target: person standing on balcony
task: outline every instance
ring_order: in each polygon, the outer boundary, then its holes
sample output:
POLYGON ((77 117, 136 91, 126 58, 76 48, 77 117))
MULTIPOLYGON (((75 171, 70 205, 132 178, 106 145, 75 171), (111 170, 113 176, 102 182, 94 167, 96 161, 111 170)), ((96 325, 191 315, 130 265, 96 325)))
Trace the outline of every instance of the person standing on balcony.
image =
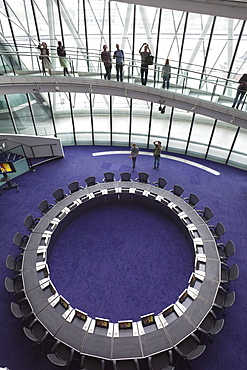
POLYGON ((59 55, 59 61, 62 68, 63 66, 64 76, 69 75, 67 64, 66 53, 65 48, 62 44, 60 40, 58 43, 57 52, 58 57, 59 55))
POLYGON ((171 67, 169 63, 169 59, 166 59, 165 65, 163 66, 162 71, 163 83, 162 88, 165 88, 165 84, 168 90, 170 85, 169 83, 171 75, 171 67))
POLYGON ((116 59, 116 67, 117 77, 117 81, 119 81, 119 77, 120 75, 120 80, 122 83, 123 79, 123 70, 124 54, 123 50, 120 50, 119 48, 119 44, 116 44, 116 46, 117 50, 114 53, 113 58, 116 59))
POLYGON ((49 58, 49 50, 46 43, 45 42, 41 42, 43 43, 38 45, 38 49, 40 50, 40 54, 39 59, 41 59, 42 63, 42 67, 43 75, 46 75, 46 69, 48 69, 50 75, 52 74, 51 70, 52 66, 51 62, 49 58))
POLYGON ((107 47, 105 44, 103 47, 103 51, 101 53, 101 59, 104 64, 106 72, 104 75, 104 78, 110 80, 111 78, 111 71, 112 67, 111 56, 109 51, 107 51, 107 47))
POLYGON ((143 43, 143 44, 139 50, 139 54, 141 55, 141 81, 142 85, 146 85, 147 83, 148 69, 148 65, 146 60, 147 56, 151 55, 151 51, 147 43, 143 43), (144 46, 144 51, 142 51, 142 49, 144 46))
POLYGON ((236 95, 234 100, 233 103, 232 107, 234 108, 236 104, 236 108, 237 110, 244 97, 246 93, 247 89, 247 74, 243 74, 239 81, 239 86, 238 86, 236 95))

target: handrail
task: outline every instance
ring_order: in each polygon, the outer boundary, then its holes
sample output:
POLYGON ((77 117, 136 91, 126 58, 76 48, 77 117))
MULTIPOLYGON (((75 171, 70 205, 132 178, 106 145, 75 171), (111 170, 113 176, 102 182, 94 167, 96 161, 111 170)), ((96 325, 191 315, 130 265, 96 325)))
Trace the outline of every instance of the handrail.
MULTIPOLYGON (((201 93, 200 99, 206 94, 210 96, 211 101, 216 97, 223 96, 228 99, 232 99, 237 90, 237 86, 232 88, 231 84, 236 84, 236 80, 205 73, 189 69, 185 69, 180 67, 172 67, 171 79, 176 78, 177 83, 170 86, 181 89, 182 94, 186 93, 186 90, 192 90, 196 93, 201 93)), ((27 52, 18 52, 2 50, 0 46, 1 54, 1 58, 5 74, 11 73, 15 74, 31 74, 42 73, 38 56, 40 55, 37 48, 32 48, 36 51, 30 54, 30 47, 27 52), (11 60, 17 56, 22 57, 22 60, 28 57, 37 65, 37 69, 31 70, 24 69, 24 64, 20 65, 20 69, 15 68, 11 60), (9 72, 6 67, 6 62, 2 57, 4 54, 8 60, 11 67, 9 72)), ((85 77, 97 76, 102 78, 104 73, 99 51, 90 51, 89 53, 79 49, 66 48, 71 71, 73 76, 82 75, 85 77), (83 54, 78 58, 78 50, 83 54), (74 59, 72 54, 76 54, 74 59)), ((127 78, 129 83, 140 79, 140 57, 136 59, 129 58, 125 56, 125 72, 127 69, 127 78)), ((149 67, 149 76, 148 83, 152 82, 154 87, 162 83, 161 73, 163 64, 158 63, 154 63, 154 65, 149 67)), ((53 53, 56 49, 50 48, 51 52, 51 58, 54 64, 58 64, 59 57, 53 53)), ((62 74, 62 67, 59 66, 59 70, 53 68, 53 74, 62 74)), ((239 79, 239 76, 233 73, 232 75, 239 79)), ((224 71, 218 70, 214 70, 221 73, 224 71)), ((116 60, 113 60, 113 66, 116 60)), ((199 65, 190 65, 196 67, 199 65)), ((245 99, 243 105, 245 104, 245 99)))

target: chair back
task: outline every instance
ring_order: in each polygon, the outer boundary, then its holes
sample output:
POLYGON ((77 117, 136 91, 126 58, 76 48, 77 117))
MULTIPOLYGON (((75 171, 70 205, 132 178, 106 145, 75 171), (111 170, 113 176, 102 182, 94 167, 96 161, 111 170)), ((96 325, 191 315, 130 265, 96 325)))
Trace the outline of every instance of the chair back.
POLYGON ((109 182, 113 182, 114 180, 114 178, 115 174, 111 172, 107 172, 105 173, 104 174, 104 181, 109 182))
POLYGON ((131 173, 125 172, 124 172, 120 174, 121 177, 121 181, 131 181, 131 173))
POLYGON ((79 190, 79 182, 77 181, 73 181, 75 182, 71 182, 68 186, 69 189, 71 194, 79 190))
POLYGON ((87 186, 91 186, 96 184, 96 178, 93 176, 91 176, 85 179, 85 181, 87 186))
POLYGON ((174 185, 173 193, 177 196, 180 197, 184 191, 183 187, 182 187, 178 185, 174 185))
POLYGON ((239 268, 237 264, 235 264, 231 266, 228 272, 228 279, 229 281, 233 281, 237 279, 239 276, 239 268))
POLYGON ((140 172, 138 175, 138 181, 142 182, 143 183, 148 183, 149 174, 148 174, 144 172, 140 172))
POLYGON ((130 360, 114 360, 113 363, 113 369, 116 370, 138 370, 140 369, 139 364, 137 359, 132 359, 134 360, 128 359, 130 360))
POLYGON ((219 222, 218 222, 215 228, 215 233, 217 237, 218 235, 218 237, 223 235, 224 233, 225 235, 225 228, 223 224, 219 222))
POLYGON ((204 221, 206 222, 210 220, 214 215, 214 213, 210 208, 206 206, 204 209, 203 216, 204 221))
POLYGON ((15 258, 11 255, 9 254, 6 259, 6 267, 10 270, 15 270, 16 268, 16 262, 15 258))
POLYGON ((234 244, 230 239, 226 244, 224 248, 224 250, 226 257, 229 257, 235 254, 235 246, 234 244))
POLYGON ((167 184, 167 180, 161 177, 159 177, 158 180, 158 187, 164 189, 165 188, 167 184))
POLYGON ((38 208, 41 212, 43 216, 44 215, 48 212, 50 208, 47 200, 44 200, 40 202, 38 206, 38 208))
POLYGON ((169 360, 169 358, 167 352, 161 352, 161 353, 151 356, 148 359, 148 366, 149 370, 156 370, 165 368, 169 366, 170 365, 169 360))
POLYGON ((60 200, 64 199, 65 196, 64 191, 62 188, 58 188, 60 189, 56 189, 52 194, 56 201, 57 202, 62 201, 60 200))
POLYGON ((80 366, 84 369, 105 370, 105 361, 102 359, 94 357, 84 356, 83 360, 82 358, 82 364, 84 365, 80 366))
POLYGON ((190 206, 194 208, 197 204, 199 202, 199 198, 196 194, 192 193, 191 193, 189 197, 189 201, 188 202, 190 206))
POLYGON ((10 293, 15 293, 15 286, 14 282, 11 278, 7 277, 5 279, 5 289, 10 293))
POLYGON ((29 231, 32 231, 35 226, 36 225, 32 215, 28 215, 25 219, 24 221, 24 225, 28 228, 29 231))
POLYGON ((16 302, 11 302, 11 306, 10 304, 12 314, 17 318, 22 318, 24 317, 21 309, 19 305, 20 304, 14 303, 16 302))
POLYGON ((24 250, 26 246, 28 239, 29 238, 26 238, 24 239, 20 232, 17 232, 14 237, 13 239, 13 243, 21 249, 24 250))
POLYGON ((235 293, 236 292, 232 291, 226 295, 224 304, 224 308, 228 308, 232 306, 234 304, 235 300, 235 293))
POLYGON ((71 348, 65 344, 61 343, 58 343, 58 344, 54 350, 54 353, 61 359, 67 362, 69 365, 72 360, 74 353, 74 349, 71 348))

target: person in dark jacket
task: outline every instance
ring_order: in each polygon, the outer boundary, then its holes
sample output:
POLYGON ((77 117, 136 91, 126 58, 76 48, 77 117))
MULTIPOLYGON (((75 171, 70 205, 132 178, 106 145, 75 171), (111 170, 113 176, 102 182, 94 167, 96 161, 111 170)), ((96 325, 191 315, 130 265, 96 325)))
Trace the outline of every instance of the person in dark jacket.
POLYGON ((157 169, 158 171, 160 162, 160 157, 162 149, 161 143, 162 144, 160 141, 156 141, 154 142, 153 143, 155 147, 154 152, 154 165, 153 169, 157 169))
POLYGON ((58 57, 59 55, 59 60, 61 67, 63 67, 64 72, 64 76, 69 75, 67 64, 66 53, 65 48, 62 44, 60 40, 58 43, 57 52, 58 57))
POLYGON ((246 93, 247 89, 247 74, 243 74, 239 81, 239 86, 238 86, 236 95, 234 100, 233 103, 232 107, 234 108, 236 104, 236 108, 237 110, 246 93))

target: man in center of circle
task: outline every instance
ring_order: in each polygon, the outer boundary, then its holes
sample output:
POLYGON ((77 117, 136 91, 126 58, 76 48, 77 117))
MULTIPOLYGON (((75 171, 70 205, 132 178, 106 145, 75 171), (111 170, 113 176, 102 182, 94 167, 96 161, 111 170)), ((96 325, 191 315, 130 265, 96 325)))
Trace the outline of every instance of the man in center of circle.
POLYGON ((160 141, 154 141, 153 144, 155 145, 154 152, 154 165, 153 169, 159 169, 160 160, 160 156, 162 149, 161 143, 162 144, 160 141))
POLYGON ((133 143, 131 148, 130 157, 132 160, 132 172, 134 172, 136 161, 137 157, 139 153, 139 148, 135 145, 137 144, 133 143))

